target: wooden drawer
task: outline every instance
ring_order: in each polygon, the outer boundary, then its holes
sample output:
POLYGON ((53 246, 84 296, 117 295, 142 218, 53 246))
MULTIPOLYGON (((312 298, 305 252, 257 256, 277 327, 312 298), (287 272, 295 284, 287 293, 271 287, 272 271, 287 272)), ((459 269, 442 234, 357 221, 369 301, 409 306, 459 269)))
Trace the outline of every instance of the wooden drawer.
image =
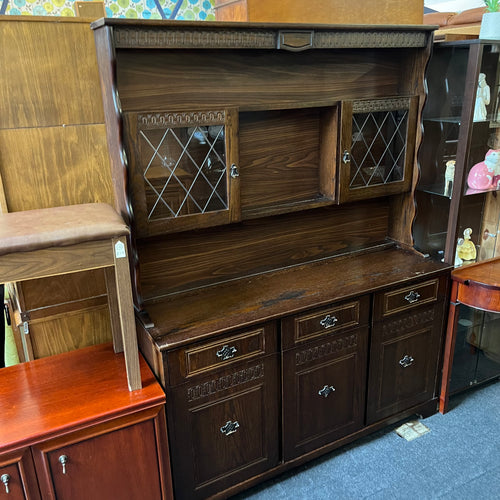
POLYGON ((368 295, 353 300, 339 304, 334 304, 328 307, 307 312, 299 315, 287 317, 282 320, 283 349, 286 349, 307 341, 363 325, 368 324, 370 308, 369 299, 368 295))
POLYGON ((376 294, 374 301, 374 320, 380 320, 392 315, 403 312, 422 305, 435 303, 443 298, 446 287, 446 279, 443 277, 413 284, 412 285, 376 294))
POLYGON ((176 385, 188 378, 204 374, 227 367, 234 363, 254 359, 277 351, 276 328, 275 323, 268 323, 231 335, 223 336, 211 341, 191 345, 168 354, 168 363, 170 379, 170 385, 176 385))

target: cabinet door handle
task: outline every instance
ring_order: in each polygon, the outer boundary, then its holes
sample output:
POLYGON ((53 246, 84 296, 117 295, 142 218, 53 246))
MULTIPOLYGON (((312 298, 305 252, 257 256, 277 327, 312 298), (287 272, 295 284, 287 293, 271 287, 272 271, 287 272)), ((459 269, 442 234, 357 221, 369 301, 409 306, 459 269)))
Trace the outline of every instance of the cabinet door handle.
POLYGON ((418 292, 412 291, 409 293, 404 297, 410 304, 413 303, 417 302, 420 297, 420 295, 418 292))
POLYGON ((399 359, 399 363, 401 367, 406 368, 410 366, 414 361, 414 359, 413 357, 409 355, 405 355, 400 361, 399 359))
POLYGON ((60 456, 59 456, 58 460, 62 466, 62 473, 65 474, 66 474, 66 465, 68 461, 68 457, 66 455, 62 455, 60 456))
POLYGON ((238 421, 227 421, 225 425, 220 428, 221 434, 222 432, 225 436, 229 436, 231 434, 236 432, 239 427, 239 425, 238 421))
POLYGON ((216 356, 222 360, 222 361, 233 358, 237 352, 237 349, 233 346, 224 345, 220 350, 216 352, 216 356))
POLYGON ((4 484, 6 493, 8 494, 10 493, 9 482, 11 478, 9 474, 3 474, 0 478, 0 479, 2 482, 4 484))
POLYGON ((350 160, 350 155, 349 151, 345 150, 343 153, 342 158, 343 163, 345 164, 349 164, 351 159, 350 160))
POLYGON ((230 167, 230 176, 233 178, 239 177, 239 172, 238 167, 234 164, 233 163, 230 167))
POLYGON ((332 316, 328 314, 325 318, 320 321, 320 325, 324 327, 325 329, 328 328, 335 326, 338 320, 335 316, 332 316))
POLYGON ((322 389, 318 391, 318 394, 326 398, 333 392, 335 391, 335 388, 332 386, 325 385, 322 389))

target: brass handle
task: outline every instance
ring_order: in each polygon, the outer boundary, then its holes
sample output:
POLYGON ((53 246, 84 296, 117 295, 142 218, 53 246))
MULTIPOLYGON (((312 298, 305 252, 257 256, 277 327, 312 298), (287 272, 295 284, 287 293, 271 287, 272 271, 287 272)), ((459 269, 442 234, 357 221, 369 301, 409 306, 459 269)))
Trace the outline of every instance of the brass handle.
POLYGON ((328 328, 335 326, 338 320, 335 316, 331 316, 329 313, 325 318, 320 321, 320 325, 324 327, 325 329, 328 328))
POLYGON ((405 355, 400 361, 399 359, 399 363, 401 367, 406 368, 410 366, 414 361, 414 359, 413 357, 409 355, 405 355))
POLYGON ((66 474, 66 465, 68 461, 68 457, 66 455, 62 455, 60 456, 59 456, 58 460, 62 466, 62 473, 65 474, 66 474))
POLYGON ((333 392, 335 391, 335 388, 332 386, 325 385, 322 389, 318 391, 318 394, 326 398, 327 397, 333 392))
POLYGON ((409 293, 404 297, 410 304, 418 301, 420 297, 420 295, 419 293, 415 291, 412 291, 409 293))
POLYGON ((9 474, 3 474, 0 478, 5 487, 6 493, 9 494, 10 492, 9 486, 9 482, 11 478, 9 474))
POLYGON ((222 361, 233 358, 237 352, 237 349, 233 346, 224 345, 220 350, 216 352, 216 356, 222 360, 222 361))
POLYGON ((225 425, 220 428, 221 434, 222 432, 225 436, 229 436, 231 434, 236 432, 239 427, 239 425, 238 421, 233 422, 231 421, 227 421, 225 425))

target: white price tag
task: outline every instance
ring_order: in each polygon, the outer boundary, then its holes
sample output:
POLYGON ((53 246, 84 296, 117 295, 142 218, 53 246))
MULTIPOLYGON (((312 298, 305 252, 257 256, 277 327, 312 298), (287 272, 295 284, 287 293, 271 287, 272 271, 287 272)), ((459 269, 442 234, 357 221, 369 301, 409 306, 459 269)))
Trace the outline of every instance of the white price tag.
POLYGON ((122 241, 118 241, 115 245, 115 257, 118 258, 122 258, 126 257, 126 253, 125 246, 122 241))

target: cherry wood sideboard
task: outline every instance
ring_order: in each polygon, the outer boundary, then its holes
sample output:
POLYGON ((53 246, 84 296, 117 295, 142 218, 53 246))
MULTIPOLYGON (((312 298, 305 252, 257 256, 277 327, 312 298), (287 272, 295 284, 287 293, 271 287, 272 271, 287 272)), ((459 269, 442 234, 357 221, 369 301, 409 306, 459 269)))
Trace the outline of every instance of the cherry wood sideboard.
POLYGON ((115 355, 111 344, 102 344, 2 369, 0 428, 0 499, 106 499, 115 498, 135 500, 139 498, 158 499, 173 498, 167 442, 164 405, 166 396, 145 362, 141 358, 142 390, 129 392, 123 365, 123 355, 115 355))
POLYGON ((114 20, 93 22, 117 208, 130 223, 139 346, 165 390, 175 498, 225 497, 413 413, 430 414, 437 411, 437 385, 450 266, 430 261, 412 249, 411 225, 415 211, 413 194, 418 174, 416 154, 420 138, 420 118, 425 97, 424 72, 433 39, 431 26, 321 26, 114 20))

